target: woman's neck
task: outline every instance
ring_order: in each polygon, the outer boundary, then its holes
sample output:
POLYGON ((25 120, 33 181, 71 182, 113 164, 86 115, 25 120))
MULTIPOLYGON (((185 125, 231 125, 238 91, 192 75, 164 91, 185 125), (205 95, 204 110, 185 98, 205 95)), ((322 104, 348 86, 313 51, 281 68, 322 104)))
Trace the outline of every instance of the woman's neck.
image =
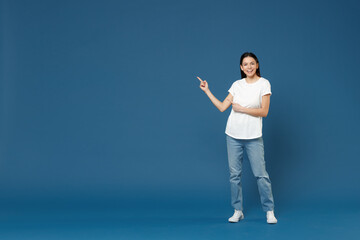
POLYGON ((249 83, 253 83, 260 79, 260 77, 255 74, 254 76, 250 77, 246 77, 246 82, 249 83))

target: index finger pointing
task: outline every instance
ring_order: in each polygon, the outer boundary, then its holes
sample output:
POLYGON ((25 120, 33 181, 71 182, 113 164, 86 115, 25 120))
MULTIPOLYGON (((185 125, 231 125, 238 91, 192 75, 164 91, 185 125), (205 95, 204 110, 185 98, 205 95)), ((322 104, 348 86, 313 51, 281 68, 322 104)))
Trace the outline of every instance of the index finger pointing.
POLYGON ((201 82, 202 82, 201 78, 197 76, 197 77, 200 81, 201 82))

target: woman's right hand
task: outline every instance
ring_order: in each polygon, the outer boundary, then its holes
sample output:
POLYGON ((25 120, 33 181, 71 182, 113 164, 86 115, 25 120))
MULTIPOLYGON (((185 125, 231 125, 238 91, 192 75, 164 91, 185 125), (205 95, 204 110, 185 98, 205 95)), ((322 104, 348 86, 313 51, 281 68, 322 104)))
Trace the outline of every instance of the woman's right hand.
POLYGON ((201 90, 203 90, 205 92, 209 90, 208 83, 207 84, 206 80, 202 80, 200 77, 196 77, 200 80, 200 86, 201 90))

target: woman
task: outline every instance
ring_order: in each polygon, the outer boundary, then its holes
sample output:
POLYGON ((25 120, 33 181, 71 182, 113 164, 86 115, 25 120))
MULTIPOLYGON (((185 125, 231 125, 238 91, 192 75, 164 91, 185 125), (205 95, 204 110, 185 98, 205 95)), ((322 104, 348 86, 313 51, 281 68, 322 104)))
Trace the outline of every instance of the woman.
POLYGON ((271 90, 271 86, 268 80, 260 76, 259 61, 253 53, 246 52, 241 56, 240 61, 241 79, 234 82, 229 90, 229 94, 222 103, 211 92, 206 81, 197 77, 200 81, 200 87, 207 95, 215 106, 223 113, 232 104, 232 110, 228 119, 225 133, 227 142, 228 159, 230 174, 231 196, 232 205, 235 210, 233 216, 228 219, 229 222, 237 222, 244 218, 241 179, 243 156, 244 149, 246 151, 254 176, 256 177, 263 210, 266 212, 267 219, 267 223, 278 223, 274 215, 274 203, 271 186, 271 182, 265 166, 264 153, 264 148, 262 136, 262 118, 267 116, 269 110, 271 90))

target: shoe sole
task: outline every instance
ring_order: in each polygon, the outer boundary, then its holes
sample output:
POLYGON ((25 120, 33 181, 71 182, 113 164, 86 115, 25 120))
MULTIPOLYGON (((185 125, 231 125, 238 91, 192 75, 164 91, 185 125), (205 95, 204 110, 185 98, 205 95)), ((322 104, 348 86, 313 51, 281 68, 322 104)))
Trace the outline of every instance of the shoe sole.
POLYGON ((231 223, 236 223, 243 219, 244 219, 244 215, 243 215, 236 221, 229 221, 231 220, 227 221, 231 223))

